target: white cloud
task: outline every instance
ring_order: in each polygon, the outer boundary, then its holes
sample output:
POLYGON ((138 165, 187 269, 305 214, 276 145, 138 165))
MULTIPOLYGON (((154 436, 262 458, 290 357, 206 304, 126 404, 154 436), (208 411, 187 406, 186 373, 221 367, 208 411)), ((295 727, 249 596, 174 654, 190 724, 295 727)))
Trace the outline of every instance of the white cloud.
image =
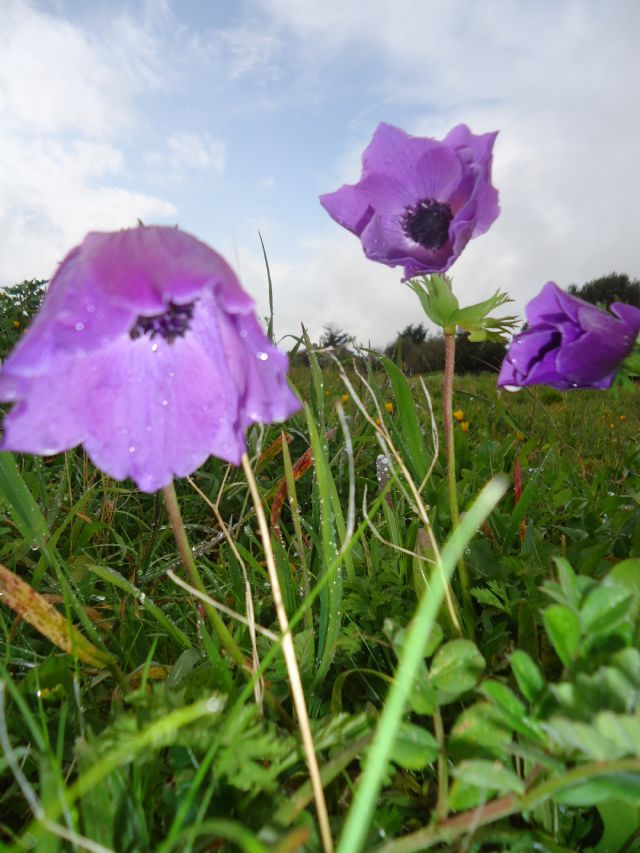
POLYGON ((136 220, 175 219, 175 206, 160 198, 116 185, 126 170, 122 142, 135 124, 135 97, 138 92, 158 85, 154 36, 125 16, 115 16, 99 37, 73 23, 40 10, 25 0, 5 0, 0 38, 0 106, 3 117, 0 134, 0 283, 9 285, 26 277, 51 277, 57 261, 90 230, 112 229, 135 224, 136 220))
POLYGON ((144 156, 145 162, 152 167, 166 169, 178 176, 187 170, 206 170, 220 173, 224 171, 226 151, 226 145, 222 142, 214 140, 207 134, 201 134, 186 132, 176 132, 167 137, 165 150, 159 151, 149 151, 144 156))

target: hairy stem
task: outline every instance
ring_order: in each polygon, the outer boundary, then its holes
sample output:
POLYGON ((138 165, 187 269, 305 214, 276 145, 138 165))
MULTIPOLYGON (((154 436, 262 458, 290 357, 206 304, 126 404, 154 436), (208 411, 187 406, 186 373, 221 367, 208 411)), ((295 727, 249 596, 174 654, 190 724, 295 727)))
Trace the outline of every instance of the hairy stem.
MULTIPOLYGON (((450 512, 453 530, 458 526, 460 517, 457 494, 457 485, 453 415, 453 383, 455 363, 455 332, 445 332, 444 336, 445 344, 445 356, 443 398, 445 441, 449 502, 450 512)), ((472 639, 474 634, 475 616, 470 590, 469 578, 466 565, 462 555, 457 564, 459 582, 467 633, 472 639)))

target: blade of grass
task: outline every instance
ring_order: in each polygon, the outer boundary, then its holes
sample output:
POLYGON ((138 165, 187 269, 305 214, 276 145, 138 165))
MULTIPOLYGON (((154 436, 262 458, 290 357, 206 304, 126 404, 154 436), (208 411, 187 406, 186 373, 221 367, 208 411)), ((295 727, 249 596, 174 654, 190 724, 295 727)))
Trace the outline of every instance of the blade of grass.
POLYGON ((20 578, 0 563, 0 592, 2 600, 40 633, 65 652, 76 655, 79 659, 88 664, 100 668, 110 667, 113 663, 113 658, 88 641, 52 604, 20 578))
POLYGON ((184 648, 192 648, 192 644, 188 637, 166 616, 162 609, 153 602, 146 594, 139 590, 118 572, 108 567, 90 563, 85 567, 106 582, 122 590, 135 599, 167 632, 176 642, 184 648))
MULTIPOLYGON (((308 427, 315 464, 315 472, 319 498, 319 510, 321 530, 323 575, 332 563, 337 552, 332 509, 331 473, 325 445, 321 440, 309 406, 305 406, 308 427)), ((341 568, 339 567, 321 596, 320 625, 318 643, 318 664, 314 684, 318 684, 324 679, 333 658, 340 628, 340 606, 342 598, 342 585, 341 568)))
POLYGON ((265 246, 261 233, 258 230, 258 234, 262 250, 267 275, 268 285, 269 314, 269 318, 267 330, 267 334, 269 339, 273 344, 274 340, 274 312, 273 293, 271 273, 265 246))
POLYGON ((0 452, 0 495, 7 504, 11 515, 29 547, 34 545, 46 552, 49 538, 48 525, 33 496, 24 481, 18 469, 13 454, 6 452, 0 452))

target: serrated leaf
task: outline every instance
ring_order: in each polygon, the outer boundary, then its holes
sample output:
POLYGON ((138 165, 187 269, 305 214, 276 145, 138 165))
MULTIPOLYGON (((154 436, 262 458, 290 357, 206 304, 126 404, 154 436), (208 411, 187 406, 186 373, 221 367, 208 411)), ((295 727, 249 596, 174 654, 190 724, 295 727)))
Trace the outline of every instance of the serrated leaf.
POLYGON ((610 711, 602 711, 596 715, 595 726, 600 734, 615 744, 621 756, 640 756, 640 716, 617 714, 610 711))
POLYGON ((622 754, 613 741, 602 735, 595 728, 585 723, 557 716, 549 719, 543 726, 550 735, 552 739, 565 749, 571 751, 578 751, 588 758, 597 761, 614 760, 620 758, 622 754))

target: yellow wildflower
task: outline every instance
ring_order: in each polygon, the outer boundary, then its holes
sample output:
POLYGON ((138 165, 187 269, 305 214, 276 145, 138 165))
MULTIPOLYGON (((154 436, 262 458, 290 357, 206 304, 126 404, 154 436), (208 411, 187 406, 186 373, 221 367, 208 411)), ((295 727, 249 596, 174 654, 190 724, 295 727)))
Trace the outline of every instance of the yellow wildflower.
POLYGON ((13 323, 14 328, 18 329, 19 327, 20 329, 20 323, 18 320, 14 320, 13 323))
POLYGON ((394 409, 394 407, 393 402, 389 401, 385 403, 385 408, 388 413, 392 413, 394 409))
POLYGON ((464 418, 464 412, 460 409, 453 412, 453 416, 458 422, 462 422, 464 418))
POLYGON ((526 437, 525 434, 520 431, 516 431, 515 435, 518 441, 525 441, 526 437))
POLYGON ((626 419, 626 415, 622 414, 619 416, 619 420, 621 421, 625 421, 626 419))
POLYGON ((460 424, 460 429, 461 427, 462 432, 467 433, 469 430, 470 426, 470 422, 466 421, 462 421, 460 424))
POLYGON ((343 403, 344 403, 348 402, 350 398, 348 394, 345 393, 344 395, 343 393, 341 399, 343 403))

